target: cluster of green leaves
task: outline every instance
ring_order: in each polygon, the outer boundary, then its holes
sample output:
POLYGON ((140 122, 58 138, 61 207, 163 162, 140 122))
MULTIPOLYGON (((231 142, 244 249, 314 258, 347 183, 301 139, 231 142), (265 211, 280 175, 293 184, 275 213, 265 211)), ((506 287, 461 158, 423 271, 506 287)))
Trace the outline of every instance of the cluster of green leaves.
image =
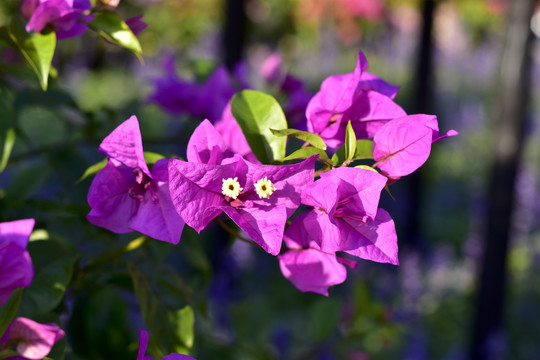
MULTIPOLYGON (((323 139, 317 134, 294 129, 288 129, 286 118, 280 105, 275 98, 270 95, 255 90, 245 90, 236 94, 231 101, 231 111, 256 157, 263 163, 267 164, 307 158, 314 155, 319 155, 318 159, 323 165, 322 171, 326 171, 339 166, 347 166, 358 160, 373 160, 372 150, 373 140, 357 140, 353 129, 349 120, 347 127, 345 144, 338 149, 330 158, 327 152, 327 147, 323 139), (303 141, 305 145, 286 156, 287 136, 303 141)), ((374 170, 369 165, 358 165, 374 170)))
MULTIPOLYGON (((0 42, 3 47, 8 46, 15 48, 21 53, 29 67, 32 69, 37 76, 40 85, 43 90, 47 90, 49 83, 49 77, 56 78, 56 70, 51 66, 57 43, 55 31, 45 30, 41 33, 27 32, 25 28, 25 24, 20 14, 16 12, 11 14, 9 23, 0 27, 0 42)), ((139 41, 125 22, 113 11, 103 10, 98 9, 92 12, 94 15, 88 26, 109 42, 130 50, 141 59, 142 50, 139 41)))

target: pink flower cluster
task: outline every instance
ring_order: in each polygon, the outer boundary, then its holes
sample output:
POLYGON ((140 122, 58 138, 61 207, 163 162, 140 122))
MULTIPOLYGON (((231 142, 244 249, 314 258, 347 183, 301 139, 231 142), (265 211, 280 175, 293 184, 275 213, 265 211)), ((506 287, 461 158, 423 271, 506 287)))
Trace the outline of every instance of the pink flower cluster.
POLYGON ((262 249, 278 258, 283 275, 299 289, 328 295, 328 287, 344 282, 347 274, 344 264, 353 267, 357 264, 349 256, 383 263, 398 264, 398 245, 394 222, 386 211, 378 207, 381 191, 388 185, 418 169, 427 160, 433 142, 458 133, 452 131, 440 136, 436 117, 431 115, 407 115, 393 100, 398 88, 367 72, 367 62, 361 51, 354 73, 330 76, 322 83, 320 91, 311 99, 306 109, 307 129, 322 138, 329 147, 336 148, 345 142, 348 122, 354 131, 356 138, 372 141, 372 166, 348 167, 352 162, 328 165, 318 171, 320 178, 314 182, 316 155, 294 164, 282 165, 264 165, 256 159, 238 125, 227 108, 215 127, 205 119, 193 133, 187 146, 187 161, 176 159, 162 159, 155 163, 150 171, 145 161, 137 119, 133 116, 118 127, 102 143, 99 151, 109 156, 107 166, 95 177, 88 194, 88 201, 92 209, 87 217, 90 222, 118 233, 137 231, 163 241, 178 243, 184 223, 200 233, 216 217, 225 214, 262 249), (305 210, 293 218, 288 228, 287 222, 301 205, 305 210))

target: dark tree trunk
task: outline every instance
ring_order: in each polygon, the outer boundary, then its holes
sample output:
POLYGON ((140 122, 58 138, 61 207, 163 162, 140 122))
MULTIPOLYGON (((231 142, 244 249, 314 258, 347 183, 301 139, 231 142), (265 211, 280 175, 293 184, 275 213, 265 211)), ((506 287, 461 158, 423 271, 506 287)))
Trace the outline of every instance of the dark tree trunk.
POLYGON ((222 51, 225 64, 229 70, 242 59, 244 47, 246 18, 245 11, 245 0, 226 0, 226 16, 223 35, 223 47, 222 51))
MULTIPOLYGON (((411 113, 422 113, 427 114, 432 113, 433 89, 433 44, 432 37, 435 2, 434 0, 424 0, 422 13, 423 23, 419 47, 419 53, 416 66, 414 82, 415 86, 411 113)), ((402 221, 403 225, 402 244, 413 249, 417 248, 421 245, 420 236, 420 218, 422 198, 422 171, 421 169, 403 179, 405 189, 406 203, 408 208, 402 221)))
POLYGON ((477 297, 477 309, 470 355, 471 359, 480 360, 497 358, 502 354, 496 354, 497 338, 501 330, 506 272, 506 255, 508 246, 514 202, 515 182, 518 165, 521 157, 525 122, 530 87, 529 78, 532 37, 530 23, 535 0, 510 1, 510 6, 504 46, 500 65, 497 121, 495 125, 495 136, 490 183, 488 190, 488 207, 485 232, 483 260, 479 275, 479 289, 477 297))

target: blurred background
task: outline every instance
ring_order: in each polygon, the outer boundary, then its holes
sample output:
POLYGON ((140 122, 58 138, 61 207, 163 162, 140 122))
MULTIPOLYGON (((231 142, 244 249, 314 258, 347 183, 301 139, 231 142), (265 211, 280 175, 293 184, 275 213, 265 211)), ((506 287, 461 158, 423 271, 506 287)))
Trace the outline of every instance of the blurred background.
MULTIPOLYGON (((272 94, 298 118, 296 126, 303 127, 302 107, 327 76, 354 71, 359 49, 369 60, 369 72, 401 87, 395 101, 409 113, 435 113, 442 133, 454 128, 461 134, 433 145, 431 156, 421 170, 390 187, 395 200, 383 192, 381 206, 391 214, 398 228, 400 266, 361 261, 344 284, 333 287, 328 298, 298 291, 280 273, 277 260, 260 250, 233 239, 216 226, 198 235, 186 226, 179 246, 152 241, 136 251, 87 272, 74 284, 68 281, 53 310, 68 333, 66 359, 135 359, 139 326, 146 329, 132 284, 133 276, 144 276, 162 307, 177 310, 188 304, 196 310, 193 355, 199 359, 448 359, 537 359, 540 353, 540 151, 537 125, 540 102, 540 51, 535 40, 540 34, 540 17, 531 1, 477 0, 122 0, 116 10, 124 19, 141 14, 148 25, 138 36, 142 46, 144 63, 130 52, 103 41, 93 33, 58 43, 53 63, 57 71, 47 92, 42 91, 30 70, 15 66, 23 60, 7 47, 0 54, 0 117, 3 124, 14 122, 18 137, 6 170, 0 176, 0 221, 36 217, 37 239, 47 239, 79 256, 65 261, 83 268, 104 253, 134 239, 136 234, 116 235, 86 223, 86 194, 92 178, 77 182, 87 168, 104 158, 96 150, 102 139, 130 115, 138 115, 145 149, 169 156, 184 156, 188 137, 207 113, 187 110, 186 84, 198 84, 206 90, 209 109, 220 104, 235 91, 248 86, 272 94), (297 100, 268 76, 269 59, 278 59, 279 75, 288 74, 304 84, 297 100), (207 85, 221 64, 228 68, 232 90, 207 85), (137 274, 126 265, 126 261, 137 265, 137 274)), ((33 260, 56 254, 44 252, 37 241, 29 245, 33 260)))

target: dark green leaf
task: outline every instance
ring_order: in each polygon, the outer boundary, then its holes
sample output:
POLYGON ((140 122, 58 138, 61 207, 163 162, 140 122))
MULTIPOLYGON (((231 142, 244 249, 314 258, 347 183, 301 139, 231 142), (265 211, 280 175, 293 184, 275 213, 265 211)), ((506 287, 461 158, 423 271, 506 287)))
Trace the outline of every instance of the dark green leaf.
MULTIPOLYGON (((372 152, 373 140, 360 140, 356 141, 356 149, 352 160, 372 159, 373 157, 372 152)), ((345 144, 336 151, 332 157, 332 161, 334 165, 338 165, 342 163, 346 160, 345 153, 345 144)))
POLYGON ((79 255, 68 250, 58 243, 50 240, 37 240, 29 243, 28 249, 33 260, 36 273, 33 281, 29 288, 26 289, 19 311, 22 316, 31 317, 51 311, 60 304, 67 286, 71 279, 75 262, 78 259, 79 255))
POLYGON ((271 132, 276 136, 290 136, 304 141, 315 147, 324 150, 328 149, 323 140, 319 135, 304 131, 293 129, 284 129, 280 130, 270 129, 271 132))
POLYGON ((160 358, 166 355, 163 349, 174 349, 175 352, 187 354, 193 343, 193 328, 194 316, 191 308, 186 307, 178 311, 173 311, 169 310, 165 307, 154 293, 146 277, 132 264, 128 263, 129 270, 132 280, 136 296, 137 296, 145 324, 148 328, 151 335, 149 342, 150 353, 160 358))
POLYGON ((9 349, 5 349, 0 352, 0 359, 3 359, 1 360, 11 357, 19 357, 20 355, 19 353, 13 350, 9 349))
POLYGON ((11 322, 14 318, 19 307, 22 297, 22 289, 16 289, 11 295, 7 303, 0 307, 0 339, 11 322))
POLYGON ((356 136, 353 128, 352 127, 350 119, 349 121, 346 128, 346 134, 344 147, 345 155, 345 160, 349 160, 353 159, 356 149, 356 136))
POLYGON ((336 328, 341 313, 342 305, 338 300, 328 298, 324 298, 316 302, 309 310, 311 324, 310 328, 315 340, 320 341, 328 337, 336 328))
POLYGON ((142 50, 139 42, 137 38, 126 23, 119 18, 117 14, 111 11, 106 11, 96 15, 94 19, 90 22, 89 26, 95 31, 108 41, 125 48, 140 56, 142 50))
POLYGON ((78 179, 76 183, 78 183, 82 181, 88 177, 96 174, 106 166, 107 164, 108 159, 106 158, 101 161, 87 168, 82 176, 78 179))
POLYGON ((23 22, 19 17, 14 16, 9 27, 9 36, 16 46, 21 52, 38 77, 43 90, 47 89, 49 74, 51 70, 51 64, 56 45, 56 34, 53 32, 46 34, 27 33, 23 22))
POLYGON ((45 165, 41 165, 23 170, 17 174, 10 184, 7 190, 5 199, 8 200, 18 202, 25 200, 47 180, 51 169, 45 165))
POLYGON ((286 138, 274 136, 270 130, 270 128, 278 130, 287 129, 287 124, 286 119, 282 109, 276 99, 269 95, 259 92, 251 90, 245 90, 236 94, 231 101, 231 111, 243 132, 255 156, 263 163, 267 164, 283 158, 285 156, 286 138))
POLYGON ((0 162, 0 174, 5 169, 15 142, 16 137, 14 129, 8 129, 6 133, 6 136, 4 142, 3 150, 0 162))

